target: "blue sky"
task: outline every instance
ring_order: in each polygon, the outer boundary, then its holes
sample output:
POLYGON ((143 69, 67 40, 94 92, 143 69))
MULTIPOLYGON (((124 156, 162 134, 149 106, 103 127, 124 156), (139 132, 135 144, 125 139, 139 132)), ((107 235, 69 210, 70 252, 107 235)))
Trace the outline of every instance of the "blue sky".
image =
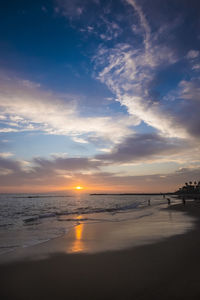
POLYGON ((147 0, 89 0, 83 1, 53 0, 30 3, 26 1, 3 4, 0 14, 0 184, 1 192, 18 191, 44 191, 70 189, 77 185, 83 184, 87 190, 146 191, 174 190, 185 181, 199 180, 200 93, 200 34, 199 1, 190 0, 147 0))

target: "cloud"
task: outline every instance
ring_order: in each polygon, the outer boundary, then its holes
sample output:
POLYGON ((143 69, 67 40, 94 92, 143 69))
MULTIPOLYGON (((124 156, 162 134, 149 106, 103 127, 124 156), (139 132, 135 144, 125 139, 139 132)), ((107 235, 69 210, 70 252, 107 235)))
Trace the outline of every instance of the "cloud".
POLYGON ((85 139, 77 137, 73 137, 73 141, 75 141, 77 143, 87 144, 89 142, 85 140, 85 139))
POLYGON ((200 113, 200 79, 198 78, 192 78, 192 79, 188 81, 184 80, 179 83, 177 96, 180 100, 178 113, 176 117, 177 123, 182 125, 183 127, 187 128, 187 130, 190 134, 191 135, 199 139, 200 137, 200 117, 199 119, 200 113))
POLYGON ((166 64, 174 63, 175 59, 172 51, 163 46, 156 47, 148 53, 140 49, 133 49, 129 44, 119 44, 113 49, 100 48, 98 54, 94 59, 98 69, 100 65, 104 67, 102 69, 98 74, 97 78, 108 86, 116 96, 116 97, 121 104, 127 107, 129 113, 139 119, 142 120, 149 125, 156 128, 164 134, 169 136, 180 137, 185 137, 187 134, 184 128, 178 125, 179 124, 174 125, 174 116, 167 113, 164 107, 152 99, 149 93, 149 87, 154 77, 156 68, 161 64, 166 64))
POLYGON ((99 167, 102 163, 92 159, 75 157, 77 158, 56 157, 52 157, 52 159, 36 158, 31 161, 23 161, 11 159, 7 157, 0 157, 0 185, 1 189, 6 190, 6 187, 9 187, 9 192, 12 187, 15 191, 32 190, 34 186, 43 189, 53 189, 57 190, 64 186, 68 187, 77 182, 79 174, 82 172, 82 174, 89 172, 90 170, 97 171, 99 167))
POLYGON ((188 81, 186 80, 181 81, 179 84, 180 91, 179 93, 179 97, 185 100, 189 101, 193 101, 197 103, 199 103, 200 101, 200 78, 192 78, 192 79, 188 81))
POLYGON ((99 5, 99 0, 83 0, 85 1, 79 0, 72 0, 74 1, 68 0, 54 0, 56 6, 55 7, 55 11, 70 19, 75 19, 79 18, 90 9, 91 5, 94 9, 97 5, 99 5))
POLYGON ((78 0, 72 0, 74 1, 66 0, 56 0, 56 12, 61 12, 62 14, 63 15, 69 17, 78 17, 83 13, 85 5, 84 5, 82 1, 78 0))
POLYGON ((35 158, 32 162, 36 165, 35 169, 43 169, 47 171, 54 170, 52 171, 59 170, 72 171, 83 170, 96 169, 102 164, 95 160, 91 160, 88 158, 81 157, 73 158, 72 157, 68 158, 57 157, 52 160, 45 159, 41 158, 35 158))
MULTIPOLYGON (((167 2, 166 6, 162 6, 157 1, 150 6, 148 1, 126 0, 118 2, 120 9, 126 13, 127 21, 122 24, 120 14, 116 13, 116 7, 109 0, 104 8, 98 11, 98 18, 95 11, 95 21, 85 27, 89 27, 88 32, 99 35, 103 42, 99 47, 98 51, 93 60, 96 68, 97 78, 108 86, 122 106, 126 107, 130 115, 139 120, 156 129, 164 136, 179 138, 184 138, 197 137, 196 133, 197 129, 191 130, 193 121, 188 118, 185 124, 181 120, 185 118, 185 111, 179 109, 180 99, 174 99, 173 105, 166 101, 167 97, 162 97, 162 91, 160 92, 158 83, 158 92, 154 90, 156 80, 158 80, 160 72, 169 72, 169 67, 184 61, 187 66, 187 73, 195 72, 198 73, 199 69, 199 52, 194 46, 189 51, 187 45, 182 50, 180 45, 185 40, 180 33, 180 25, 184 26, 184 19, 183 8, 186 7, 190 14, 190 4, 179 4, 180 9, 179 13, 170 11, 166 15, 166 8, 171 4, 167 2), (113 38, 121 36, 121 42, 118 38, 115 43, 113 38), (113 43, 109 43, 107 48, 105 43, 113 40, 113 43), (161 94, 159 98, 155 96, 156 92, 161 94), (112 10, 112 18, 108 17, 112 10), (132 36, 129 34, 132 29, 132 36)), ((88 1, 85 1, 83 11, 91 21, 89 11, 86 7, 91 9, 88 1)), ((81 2, 77 0, 73 2, 73 7, 79 7, 81 2)), ((69 2, 63 0, 66 6, 70 8, 69 2)), ((186 18, 188 13, 184 10, 185 16, 186 18)), ((65 10, 61 4, 60 9, 65 10)), ((93 0, 89 3, 94 5, 93 0)), ((169 82, 169 78, 165 79, 169 82)), ((194 109, 191 104, 191 109, 194 109)))
POLYGON ((192 70, 199 71, 200 69, 200 64, 194 64, 192 68, 192 70))
POLYGON ((63 135, 70 136, 77 141, 83 141, 82 135, 85 135, 84 140, 94 137, 111 141, 115 143, 131 133, 132 131, 130 127, 138 124, 138 119, 125 115, 102 116, 86 117, 80 115, 80 107, 77 106, 78 98, 72 95, 60 95, 44 90, 38 85, 26 80, 1 76, 0 93, 0 104, 1 124, 0 132, 4 133, 26 131, 40 131, 47 134, 63 135))
MULTIPOLYGON (((55 0, 56 6, 55 11, 70 20, 71 26, 76 29, 88 36, 92 35, 99 38, 104 42, 110 41, 117 38, 121 33, 122 35, 123 30, 120 25, 114 20, 115 14, 113 14, 113 10, 115 10, 115 5, 113 5, 112 1, 107 1, 103 4, 96 0, 83 0, 85 1, 77 0, 72 1, 68 0, 55 0), (78 25, 76 22, 78 19, 78 25)), ((122 5, 121 1, 118 1, 118 5, 122 5)))
POLYGON ((21 166, 20 162, 10 159, 7 157, 0 157, 0 168, 3 169, 7 169, 11 171, 12 173, 15 172, 19 172, 21 170, 21 166))
POLYGON ((13 153, 9 152, 0 152, 0 158, 6 158, 14 156, 13 155, 13 153))
POLYGON ((91 184, 93 184, 98 190, 98 187, 104 187, 105 190, 109 189, 122 192, 122 191, 129 192, 127 191, 134 192, 174 192, 186 182, 191 180, 192 181, 197 181, 200 177, 200 168, 190 169, 185 169, 179 170, 172 173, 166 174, 143 175, 137 176, 120 176, 120 174, 105 173, 101 173, 93 174, 92 176, 88 176, 91 184), (95 185, 96 182, 99 185, 95 185))
MULTIPOLYGON (((151 30, 146 18, 145 14, 144 14, 142 9, 141 8, 137 3, 135 0, 126 0, 126 2, 130 4, 134 9, 137 13, 140 20, 141 27, 143 28, 144 34, 144 41, 145 49, 148 50, 149 50, 150 46, 151 34, 151 30)), ((135 29, 135 26, 134 27, 135 29)))
POLYGON ((20 130, 15 128, 0 128, 0 133, 4 133, 17 132, 22 131, 24 130, 20 130))
POLYGON ((172 173, 164 174, 160 173, 152 175, 143 175, 137 176, 131 175, 127 176, 122 173, 111 173, 101 172, 100 168, 103 163, 94 159, 80 158, 54 158, 50 160, 39 158, 29 162, 27 161, 17 161, 13 159, 0 157, 0 191, 17 191, 21 192, 26 191, 38 191, 57 190, 65 188, 71 188, 79 182, 83 183, 86 188, 97 191, 99 190, 133 192, 151 192, 174 191, 186 181, 194 180, 198 181, 200 177, 200 169, 197 165, 179 169, 172 173))
POLYGON ((108 161, 111 163, 115 163, 138 162, 143 161, 141 162, 152 160, 150 161, 163 160, 166 156, 168 160, 175 155, 181 155, 179 154, 188 147, 187 142, 174 139, 165 138, 160 135, 153 133, 155 134, 137 134, 131 137, 129 137, 121 143, 115 146, 111 152, 107 154, 97 155, 96 158, 104 161, 108 161))
POLYGON ((197 50, 190 50, 187 54, 186 58, 187 57, 189 59, 193 59, 198 57, 200 52, 197 50))
POLYGON ((118 38, 118 36, 122 34, 123 30, 120 27, 114 20, 110 21, 106 16, 107 15, 102 15, 98 25, 99 28, 100 26, 103 30, 103 33, 100 33, 100 37, 104 42, 106 41, 110 41, 110 40, 118 38))
MULTIPOLYGON (((176 27, 180 25, 180 21, 174 21, 169 24, 160 24, 160 28, 152 30, 145 14, 139 3, 144 3, 134 0, 125 0, 133 9, 133 11, 138 18, 139 22, 133 18, 132 28, 134 29, 133 37, 133 43, 122 42, 115 45, 111 48, 107 48, 105 45, 99 47, 98 53, 94 58, 96 69, 97 79, 106 84, 109 88, 116 96, 117 101, 122 105, 126 107, 130 115, 135 116, 148 125, 158 130, 161 135, 171 138, 190 139, 191 136, 196 137, 194 122, 197 126, 196 131, 199 126, 195 111, 196 107, 191 104, 190 109, 195 118, 195 121, 187 117, 185 124, 181 121, 186 117, 184 109, 180 109, 180 98, 174 99, 173 104, 166 101, 166 97, 161 97, 158 99, 155 95, 154 90, 155 81, 158 80, 159 72, 168 72, 170 66, 175 65, 183 59, 176 48, 174 42, 170 43, 174 38, 173 32, 176 27), (138 35, 143 39, 140 43, 134 36, 136 30, 138 35)), ((197 58, 200 53, 196 50, 190 50, 187 55, 188 58, 197 58)), ((193 64, 189 72, 195 68, 193 64)), ((196 70, 198 69, 198 64, 195 64, 196 70)))

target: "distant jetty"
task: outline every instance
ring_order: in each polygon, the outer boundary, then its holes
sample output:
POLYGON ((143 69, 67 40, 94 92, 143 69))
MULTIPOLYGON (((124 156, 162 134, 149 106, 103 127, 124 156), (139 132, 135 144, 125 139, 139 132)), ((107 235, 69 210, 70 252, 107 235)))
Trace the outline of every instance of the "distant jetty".
POLYGON ((96 195, 94 196, 109 195, 107 196, 111 195, 120 196, 124 195, 122 196, 130 195, 145 196, 153 196, 160 195, 158 196, 163 195, 175 195, 175 193, 172 193, 168 192, 166 193, 94 193, 90 194, 91 196, 96 195))
POLYGON ((165 198, 165 195, 172 196, 177 196, 180 198, 182 197, 198 199, 200 198, 200 181, 194 181, 194 184, 191 180, 188 184, 187 181, 184 186, 180 187, 177 191, 173 192, 169 192, 151 193, 93 193, 89 195, 94 196, 104 196, 102 195, 111 196, 126 196, 130 195, 137 196, 164 196, 165 198))

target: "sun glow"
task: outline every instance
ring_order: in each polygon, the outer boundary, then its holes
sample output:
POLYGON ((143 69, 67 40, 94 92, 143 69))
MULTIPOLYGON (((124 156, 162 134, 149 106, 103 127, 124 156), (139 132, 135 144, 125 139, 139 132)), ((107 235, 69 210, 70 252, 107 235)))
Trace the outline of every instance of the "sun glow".
POLYGON ((81 186, 76 186, 75 189, 78 190, 82 190, 84 188, 81 186))

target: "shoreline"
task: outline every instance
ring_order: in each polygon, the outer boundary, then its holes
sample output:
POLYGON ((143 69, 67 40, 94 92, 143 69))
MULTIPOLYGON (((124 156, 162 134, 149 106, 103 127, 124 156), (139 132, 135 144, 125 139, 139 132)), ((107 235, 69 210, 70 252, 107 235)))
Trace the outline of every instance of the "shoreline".
POLYGON ((0 254, 0 265, 3 264, 27 260, 41 260, 41 258, 46 258, 57 253, 70 254, 90 254, 101 253, 109 251, 117 251, 124 250, 156 243, 176 235, 184 234, 193 229, 195 221, 193 216, 185 216, 185 212, 180 212, 180 210, 175 208, 174 204, 168 206, 164 204, 155 211, 154 205, 144 207, 140 214, 135 211, 124 213, 119 217, 117 214, 117 219, 108 219, 106 214, 102 215, 100 219, 97 213, 96 217, 92 214, 93 221, 87 222, 81 222, 82 219, 81 214, 77 219, 73 219, 78 222, 70 227, 67 232, 53 238, 41 241, 22 247, 0 254))
POLYGON ((173 236, 155 243, 128 249, 89 254, 67 254, 59 253, 50 255, 47 257, 41 257, 41 260, 25 260, 14 262, 8 264, 0 265, 0 278, 2 285, 0 292, 1 299, 34 299, 80 299, 84 298, 89 299, 187 299, 198 299, 200 295, 199 279, 200 261, 199 255, 200 249, 200 239, 199 235, 200 223, 200 206, 199 202, 188 201, 184 207, 182 204, 175 204, 168 209, 173 210, 181 211, 195 217, 195 225, 193 229, 183 234, 173 236))

